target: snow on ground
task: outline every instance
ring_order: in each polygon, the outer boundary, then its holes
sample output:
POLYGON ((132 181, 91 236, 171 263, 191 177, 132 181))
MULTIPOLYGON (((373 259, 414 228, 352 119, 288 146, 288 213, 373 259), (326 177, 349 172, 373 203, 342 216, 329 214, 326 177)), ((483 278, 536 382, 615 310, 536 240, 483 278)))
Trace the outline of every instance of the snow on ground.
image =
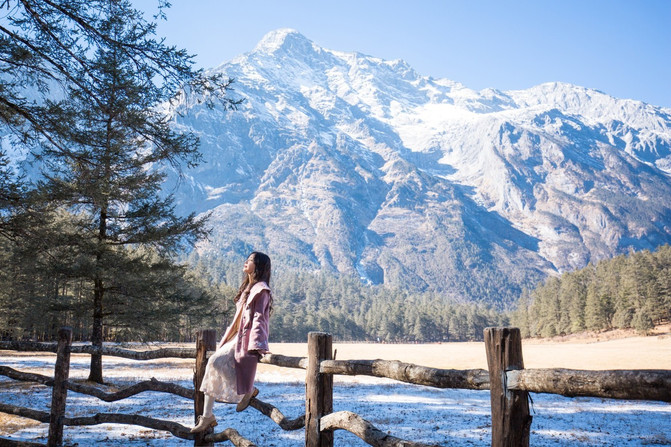
MULTIPOLYGON (((488 446, 491 437, 489 391, 443 390, 366 377, 336 377, 334 389, 334 411, 349 410, 359 414, 379 428, 403 439, 454 446, 488 446)), ((533 394, 531 446, 650 446, 671 445, 671 405, 659 402, 627 401, 590 398, 567 398, 551 395, 533 394)), ((137 413, 146 416, 175 421, 187 426, 193 424, 193 403, 187 399, 163 393, 147 392, 116 402, 106 403, 89 396, 68 392, 67 416, 88 416, 100 412, 137 413)), ((192 445, 192 441, 178 439, 166 432, 159 432, 140 427, 111 424, 65 428, 65 444, 75 446, 173 446, 192 445)), ((233 405, 215 404, 215 414, 219 422, 218 431, 231 426, 259 446, 283 447, 303 446, 304 430, 286 432, 253 408, 236 414, 233 405)), ((159 360, 140 362, 130 360, 104 357, 105 379, 117 386, 126 386, 151 377, 192 387, 192 360, 159 360)), ((262 372, 257 378, 260 399, 278 407, 288 419, 298 417, 304 410, 304 383, 291 377, 273 372, 262 372)), ((51 397, 50 387, 18 382, 0 376, 0 402, 48 411, 51 397)), ((24 371, 53 376, 54 355, 19 356, 0 355, 0 364, 24 371)), ((18 439, 46 442, 49 424, 37 424, 9 434, 0 429, 2 436, 18 439)), ((71 360, 70 378, 85 378, 88 372, 89 356, 75 356, 71 360)), ((335 446, 363 446, 367 444, 353 435, 338 429, 335 433, 335 446)))

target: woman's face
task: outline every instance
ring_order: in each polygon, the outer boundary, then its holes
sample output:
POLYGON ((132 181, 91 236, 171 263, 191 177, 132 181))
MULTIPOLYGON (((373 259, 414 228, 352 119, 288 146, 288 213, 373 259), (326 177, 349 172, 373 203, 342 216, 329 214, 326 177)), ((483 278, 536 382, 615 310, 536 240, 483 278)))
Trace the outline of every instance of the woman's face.
POLYGON ((253 274, 255 270, 254 256, 252 253, 245 262, 243 268, 243 272, 249 275, 253 274))

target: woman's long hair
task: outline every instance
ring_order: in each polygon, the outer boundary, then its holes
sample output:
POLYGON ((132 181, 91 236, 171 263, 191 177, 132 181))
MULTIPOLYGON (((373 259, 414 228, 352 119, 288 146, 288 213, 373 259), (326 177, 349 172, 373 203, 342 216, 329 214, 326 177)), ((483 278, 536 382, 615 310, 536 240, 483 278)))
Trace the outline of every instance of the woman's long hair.
POLYGON ((258 282, 264 282, 270 287, 271 267, 271 261, 268 255, 260 252, 253 252, 249 255, 253 257, 253 261, 255 265, 255 269, 251 276, 251 283, 250 280, 250 275, 245 273, 243 281, 233 301, 237 302, 249 286, 250 290, 252 286, 258 282))

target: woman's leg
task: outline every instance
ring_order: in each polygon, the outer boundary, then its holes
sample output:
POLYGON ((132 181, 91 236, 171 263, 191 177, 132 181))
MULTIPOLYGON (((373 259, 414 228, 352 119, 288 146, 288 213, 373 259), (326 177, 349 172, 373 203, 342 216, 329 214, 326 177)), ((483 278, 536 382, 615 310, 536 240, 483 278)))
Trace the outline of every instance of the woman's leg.
POLYGON ((204 410, 203 415, 199 416, 197 425, 189 431, 192 433, 196 433, 204 431, 208 429, 217 425, 216 419, 212 412, 215 398, 205 393, 204 410))
POLYGON ((213 407, 215 400, 215 398, 208 394, 204 394, 205 399, 204 400, 204 409, 203 416, 208 418, 213 416, 213 407))

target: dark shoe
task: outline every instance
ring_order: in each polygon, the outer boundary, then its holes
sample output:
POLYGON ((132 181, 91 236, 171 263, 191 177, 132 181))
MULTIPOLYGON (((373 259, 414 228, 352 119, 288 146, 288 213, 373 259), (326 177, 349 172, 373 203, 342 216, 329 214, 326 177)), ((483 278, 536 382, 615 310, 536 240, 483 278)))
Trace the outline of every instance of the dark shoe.
POLYGON ((249 406, 251 399, 257 396, 259 392, 259 391, 255 386, 254 388, 251 392, 244 395, 241 401, 237 404, 236 409, 237 413, 243 411, 249 406))
POLYGON ((190 430, 191 433, 197 433, 202 432, 208 429, 217 425, 216 419, 214 415, 207 417, 201 415, 198 418, 198 423, 195 427, 190 430))

